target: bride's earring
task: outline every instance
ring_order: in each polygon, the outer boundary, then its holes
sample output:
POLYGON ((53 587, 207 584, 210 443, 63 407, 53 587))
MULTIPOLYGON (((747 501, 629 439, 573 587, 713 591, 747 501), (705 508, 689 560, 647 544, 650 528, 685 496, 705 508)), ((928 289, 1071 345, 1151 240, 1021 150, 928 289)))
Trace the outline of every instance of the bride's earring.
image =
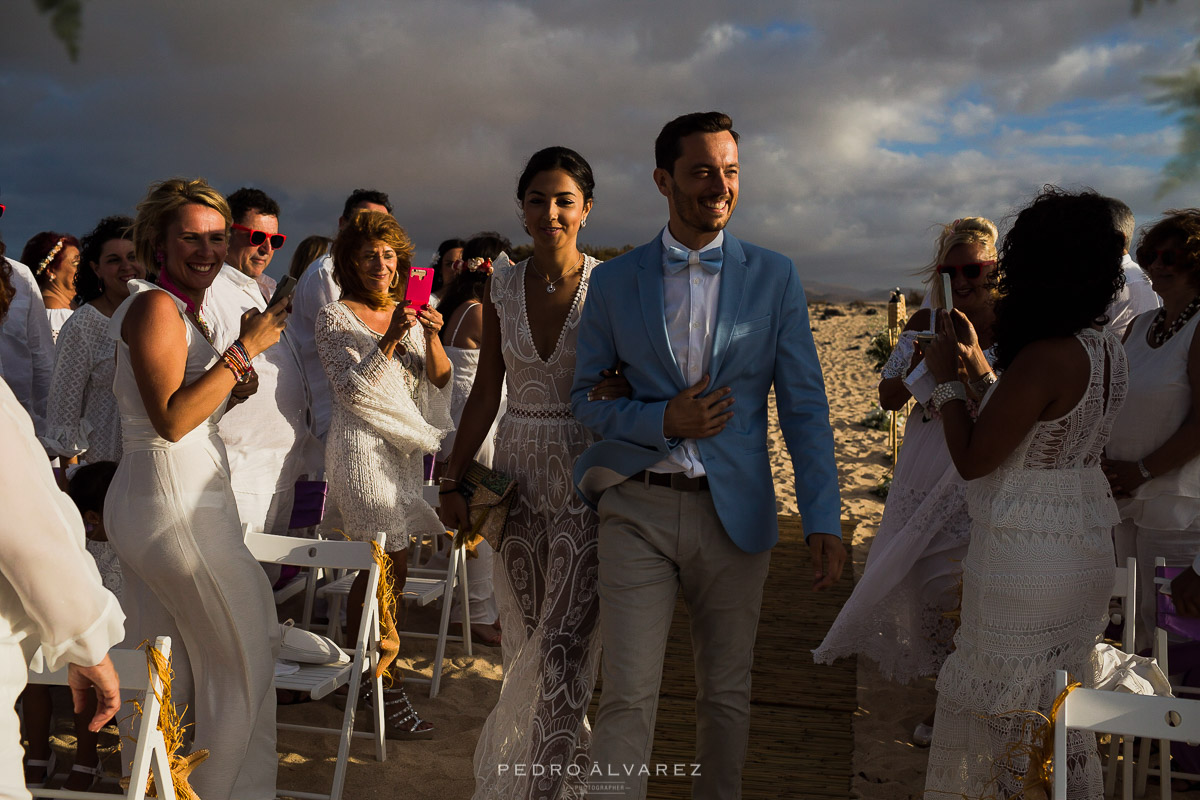
POLYGON ((586 227, 587 223, 587 217, 583 218, 580 224, 580 228, 586 227))

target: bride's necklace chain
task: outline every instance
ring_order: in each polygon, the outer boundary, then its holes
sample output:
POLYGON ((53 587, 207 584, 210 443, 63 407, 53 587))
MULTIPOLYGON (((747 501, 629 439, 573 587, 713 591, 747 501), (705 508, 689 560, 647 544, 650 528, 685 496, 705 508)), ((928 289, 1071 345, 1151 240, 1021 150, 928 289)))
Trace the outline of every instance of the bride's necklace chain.
POLYGON ((1150 337, 1155 347, 1160 346, 1185 326, 1188 322, 1200 309, 1200 295, 1197 295, 1183 310, 1170 327, 1165 327, 1166 308, 1159 309, 1150 326, 1150 337))
POLYGON ((549 277, 541 272, 531 258, 530 263, 536 274, 544 280, 547 284, 546 293, 553 293, 558 289, 556 285, 570 275, 579 270, 583 263, 585 257, 583 253, 580 253, 579 261, 570 269, 561 274, 557 279, 551 281, 549 277))

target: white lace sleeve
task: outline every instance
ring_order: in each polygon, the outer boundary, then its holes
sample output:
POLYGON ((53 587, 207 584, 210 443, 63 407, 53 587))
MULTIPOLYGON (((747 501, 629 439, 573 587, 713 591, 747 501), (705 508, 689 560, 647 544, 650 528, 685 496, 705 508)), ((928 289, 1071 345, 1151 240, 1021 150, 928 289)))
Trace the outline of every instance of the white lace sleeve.
POLYGON ((91 370, 91 346, 83 326, 67 322, 60 332, 51 387, 47 403, 46 425, 39 438, 48 450, 64 457, 78 456, 88 450, 91 427, 84 417, 84 397, 91 370))
POLYGON ((317 350, 328 379, 334 403, 360 418, 402 453, 434 453, 438 450, 445 431, 449 429, 449 382, 445 390, 432 390, 446 393, 441 414, 437 413, 437 400, 428 387, 430 381, 416 377, 396 359, 385 355, 376 344, 351 328, 350 312, 336 302, 323 308, 317 315, 315 334, 317 350), (427 406, 436 417, 445 416, 445 427, 429 423, 423 413, 427 406))
POLYGON ((888 360, 882 368, 881 373, 881 379, 897 378, 906 376, 910 369, 915 349, 916 331, 903 331, 888 360))

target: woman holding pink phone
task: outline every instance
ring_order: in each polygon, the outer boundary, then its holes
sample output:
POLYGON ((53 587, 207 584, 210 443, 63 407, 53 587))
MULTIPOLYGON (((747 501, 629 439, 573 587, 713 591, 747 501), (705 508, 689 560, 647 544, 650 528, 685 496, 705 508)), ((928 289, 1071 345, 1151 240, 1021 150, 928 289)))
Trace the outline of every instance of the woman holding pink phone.
MULTIPOLYGON (((343 292, 340 300, 323 307, 316 317, 315 341, 333 396, 332 417, 326 443, 328 489, 343 515, 346 535, 365 542, 384 531, 394 589, 400 593, 406 580, 407 562, 403 555, 411 535, 440 534, 445 529, 422 495, 424 453, 436 452, 450 427, 451 365, 437 335, 443 324, 442 316, 428 305, 427 285, 422 306, 416 306, 417 295, 409 292, 411 261, 415 248, 404 231, 390 214, 361 211, 340 230, 332 248, 333 276, 343 292)), ((385 695, 385 732, 391 739, 429 734, 434 726, 417 715, 398 680, 385 695)), ((357 631, 366 590, 366 575, 361 573, 352 588, 347 613, 349 629, 357 631)))

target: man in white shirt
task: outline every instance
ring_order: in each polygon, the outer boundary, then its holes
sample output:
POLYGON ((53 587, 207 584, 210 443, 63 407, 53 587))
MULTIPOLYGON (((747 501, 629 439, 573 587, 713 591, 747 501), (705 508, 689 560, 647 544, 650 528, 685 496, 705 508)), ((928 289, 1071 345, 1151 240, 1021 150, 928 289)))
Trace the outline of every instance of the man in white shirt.
MULTIPOLYGON (((295 291, 289 327, 306 375, 312 399, 313 433, 323 441, 329 426, 331 411, 331 400, 328 382, 315 345, 315 321, 320 309, 340 298, 341 291, 332 278, 332 257, 326 254, 313 263, 302 275, 295 291)), ((342 214, 338 221, 338 230, 342 228, 355 212, 365 210, 391 214, 393 209, 387 194, 376 190, 357 189, 346 199, 342 214)))
MULTIPOLYGON (((32 272, 27 266, 12 259, 7 259, 11 271, 10 279, 15 293, 10 307, 0 326, 0 374, 33 420, 37 433, 43 433, 47 402, 54 364, 54 343, 44 303, 32 272)), ((3 258, 4 246, 0 241, 0 258, 3 258)))
POLYGON ((1128 205, 1117 198, 1105 198, 1110 206, 1114 227, 1123 234, 1125 245, 1122 268, 1125 276, 1125 285, 1112 302, 1106 312, 1108 319, 1106 327, 1119 337, 1123 337, 1126 329, 1133 319, 1146 311, 1160 307, 1161 301, 1153 290, 1143 270, 1128 254, 1135 227, 1134 215, 1128 205))
MULTIPOLYGON (((286 535, 294 497, 294 485, 301 468, 299 451, 308 435, 308 398, 304 375, 288 331, 284 333, 279 345, 268 349, 253 360, 258 383, 256 392, 228 410, 219 423, 219 432, 228 452, 231 480, 241 521, 259 531, 286 535)), ((275 283, 263 274, 285 237, 278 233, 279 205, 261 190, 242 188, 228 197, 234 221, 227 261, 207 293, 205 303, 218 351, 223 351, 238 337, 242 316, 250 309, 265 310, 267 306, 266 282, 275 283)))

